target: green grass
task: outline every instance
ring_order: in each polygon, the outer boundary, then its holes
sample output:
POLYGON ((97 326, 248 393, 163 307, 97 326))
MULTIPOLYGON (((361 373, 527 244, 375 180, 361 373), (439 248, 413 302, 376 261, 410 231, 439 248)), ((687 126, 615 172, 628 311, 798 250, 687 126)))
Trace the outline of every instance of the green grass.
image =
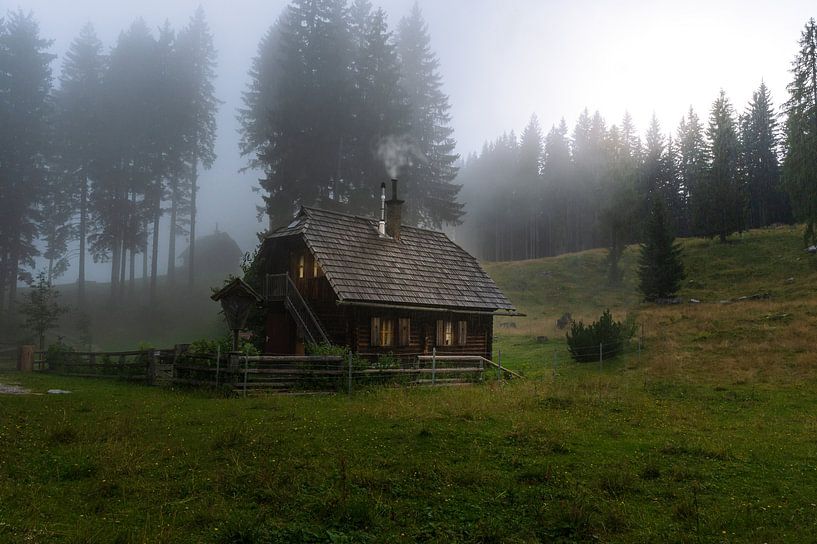
POLYGON ((193 391, 177 391, 106 381, 0 372, 0 383, 22 383, 38 393, 54 387, 72 390, 72 395, 0 396, 0 542, 812 542, 817 531, 817 418, 817 373, 813 355, 817 310, 815 259, 803 253, 796 230, 755 231, 725 246, 702 240, 685 240, 688 278, 681 296, 699 298, 704 303, 657 307, 641 304, 633 287, 635 248, 628 250, 626 284, 614 290, 604 286, 601 251, 528 262, 495 264, 486 267, 534 323, 518 318, 516 329, 498 329, 503 364, 527 375, 527 380, 459 388, 421 389, 380 388, 346 395, 228 399, 193 391), (551 324, 564 311, 594 319, 607 306, 620 317, 629 312, 645 325, 646 349, 597 365, 568 361, 562 335, 551 324), (719 300, 768 291, 770 298, 720 305, 719 300))
POLYGON ((0 437, 0 541, 95 542, 533 541, 598 539, 604 541, 810 541, 817 530, 815 420, 807 416, 817 399, 815 382, 781 388, 726 384, 717 388, 644 381, 637 375, 606 374, 457 389, 417 390, 383 389, 348 397, 225 399, 107 382, 38 376, 13 376, 38 391, 59 386, 75 392, 65 396, 3 397, 0 437))

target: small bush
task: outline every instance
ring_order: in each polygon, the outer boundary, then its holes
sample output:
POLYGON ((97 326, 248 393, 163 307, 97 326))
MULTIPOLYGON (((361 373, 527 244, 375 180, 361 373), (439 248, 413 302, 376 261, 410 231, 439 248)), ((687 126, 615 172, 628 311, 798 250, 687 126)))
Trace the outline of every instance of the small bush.
POLYGON ((622 322, 614 320, 608 308, 599 319, 589 325, 585 325, 582 321, 574 322, 566 336, 569 350, 573 359, 579 362, 590 362, 599 360, 599 348, 601 345, 601 355, 603 359, 615 357, 622 352, 627 341, 633 336, 635 329, 635 322, 628 321, 622 322))
POLYGON ((74 349, 60 342, 49 345, 46 354, 46 358, 50 370, 56 370, 58 371, 65 370, 65 365, 69 365, 78 361, 78 359, 74 349))

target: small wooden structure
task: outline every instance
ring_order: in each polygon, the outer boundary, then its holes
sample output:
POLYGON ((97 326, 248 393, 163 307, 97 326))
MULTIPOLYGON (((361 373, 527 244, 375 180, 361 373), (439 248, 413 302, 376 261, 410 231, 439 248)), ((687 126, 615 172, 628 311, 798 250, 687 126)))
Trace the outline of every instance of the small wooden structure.
POLYGON ((380 220, 304 206, 290 224, 272 232, 264 239, 261 252, 266 274, 262 296, 267 313, 265 353, 282 355, 303 354, 305 343, 347 345, 355 354, 374 357, 389 354, 404 359, 436 353, 443 355, 467 355, 491 358, 494 315, 520 315, 475 259, 441 232, 400 225, 402 201, 397 198, 396 181, 393 181, 393 196, 385 201, 385 183, 382 187, 382 206, 380 220))

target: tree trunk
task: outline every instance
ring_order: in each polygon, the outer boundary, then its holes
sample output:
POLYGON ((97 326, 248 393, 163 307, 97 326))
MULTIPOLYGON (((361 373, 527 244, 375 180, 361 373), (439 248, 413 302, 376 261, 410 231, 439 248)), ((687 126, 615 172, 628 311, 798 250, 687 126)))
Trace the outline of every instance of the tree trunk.
POLYGON ((154 210, 153 225, 151 271, 150 285, 149 302, 152 307, 156 304, 157 291, 158 252, 159 238, 160 217, 161 211, 161 201, 157 191, 156 201, 154 204, 154 210))
POLYGON ((190 228, 188 256, 188 283, 191 288, 195 282, 195 254, 196 232, 196 218, 197 210, 196 206, 197 192, 197 166, 198 158, 194 156, 191 172, 191 199, 190 203, 191 207, 190 216, 190 228))
POLYGON ((12 248, 8 255, 9 255, 8 266, 9 264, 8 291, 8 295, 7 312, 13 321, 16 304, 16 298, 18 275, 19 258, 18 247, 18 235, 15 233, 11 240, 12 248))
POLYGON ((9 260, 7 251, 3 249, 0 255, 0 330, 2 330, 4 324, 6 293, 8 277, 9 260))
POLYGON ((140 295, 143 301, 148 289, 148 234, 147 236, 149 222, 146 218, 143 222, 143 230, 145 235, 142 247, 142 286, 140 295))
POLYGON ((112 250, 111 267, 110 294, 110 303, 113 304, 116 300, 117 287, 119 276, 120 254, 121 245, 119 233, 116 233, 114 239, 112 250))
POLYGON ((128 245, 124 234, 122 238, 121 260, 120 271, 120 275, 118 295, 118 302, 123 302, 125 294, 126 270, 127 262, 128 245))
POLYGON ((85 310, 85 302, 86 296, 85 287, 85 263, 87 219, 87 189, 88 183, 87 176, 83 176, 83 180, 81 190, 79 235, 79 252, 78 275, 77 284, 78 288, 77 295, 78 305, 81 310, 85 310))
POLYGON ((171 205, 170 214, 169 237, 167 272, 167 281, 169 286, 175 286, 176 252, 176 229, 178 210, 178 180, 174 178, 171 183, 171 205))

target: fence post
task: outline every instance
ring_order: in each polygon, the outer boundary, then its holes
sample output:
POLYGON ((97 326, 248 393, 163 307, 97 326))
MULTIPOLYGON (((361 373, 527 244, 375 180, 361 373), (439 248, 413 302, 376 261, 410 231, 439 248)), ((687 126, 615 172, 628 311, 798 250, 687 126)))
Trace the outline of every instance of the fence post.
POLYGON ((245 354, 244 359, 245 359, 244 372, 243 393, 244 398, 245 397, 247 396, 247 388, 248 366, 248 358, 245 354))
POLYGON ((599 369, 603 371, 603 343, 599 343, 599 369))
POLYGON ((157 370, 157 366, 155 356, 155 352, 152 350, 143 350, 142 353, 143 356, 147 356, 147 360, 146 379, 148 385, 155 385, 156 381, 157 370))
POLYGON ((17 370, 24 372, 32 372, 34 368, 34 359, 35 345, 24 345, 19 347, 18 353, 17 370))
POLYGON ((501 383, 502 375, 502 367, 501 354, 501 350, 502 349, 498 350, 498 355, 497 378, 501 383))
POLYGON ((217 348, 216 370, 216 386, 219 387, 220 362, 220 344, 217 348))
POLYGON ((482 382, 484 381, 484 369, 485 359, 482 357, 480 357, 480 367, 479 381, 482 382))
POLYGON ((434 347, 432 353, 432 386, 434 386, 436 382, 436 347, 434 347))
POLYGON ((556 378, 557 372, 557 356, 555 348, 552 352, 552 374, 554 379, 556 378))
POLYGON ((352 377, 353 367, 353 357, 351 351, 348 354, 348 382, 347 391, 350 396, 352 392, 352 383, 353 375, 352 377))

